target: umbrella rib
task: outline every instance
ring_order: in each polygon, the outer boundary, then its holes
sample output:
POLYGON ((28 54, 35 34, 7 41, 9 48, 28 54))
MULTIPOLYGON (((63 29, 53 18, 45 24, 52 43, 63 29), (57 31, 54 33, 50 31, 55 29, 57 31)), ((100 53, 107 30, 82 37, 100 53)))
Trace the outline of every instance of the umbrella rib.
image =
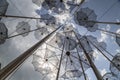
MULTIPOLYGON (((73 62, 70 64, 74 64, 73 67, 77 70, 76 66, 74 65, 77 65, 73 62)), ((73 61, 70 56, 69 57, 70 61, 73 61)))
POLYGON ((49 58, 60 56, 60 54, 52 56, 49 56, 49 58))
MULTIPOLYGON (((26 24, 21 25, 21 26, 11 33, 10 34, 10 35, 14 33, 15 31, 19 29, 23 26, 26 24)), ((31 19, 27 21, 28 22, 32 21, 31 20, 31 19)), ((15 20, 17 19, 16 17, 15 20)), ((37 16, 36 14, 35 16, 37 16)))
POLYGON ((52 47, 61 51, 63 51, 61 49, 49 44, 50 43, 45 43, 48 45, 52 47))
POLYGON ((58 69, 57 65, 55 65, 51 62, 50 61, 48 62, 52 64, 50 65, 52 65, 57 69, 58 69))
MULTIPOLYGON (((85 62, 81 59, 79 60, 81 61, 87 65, 90 66, 89 64, 85 62)), ((78 57, 76 57, 71 54, 72 57, 76 58, 78 57)))
MULTIPOLYGON (((48 74, 45 74, 45 76, 43 76, 42 80, 44 80, 44 78, 50 73, 46 73, 48 74)), ((43 73, 43 75, 44 75, 44 74, 43 73)))
POLYGON ((24 34, 33 32, 41 29, 42 28, 38 28, 36 29, 30 30, 26 32, 18 34, 11 36, 10 36, 5 39, 8 39, 16 37, 24 34))

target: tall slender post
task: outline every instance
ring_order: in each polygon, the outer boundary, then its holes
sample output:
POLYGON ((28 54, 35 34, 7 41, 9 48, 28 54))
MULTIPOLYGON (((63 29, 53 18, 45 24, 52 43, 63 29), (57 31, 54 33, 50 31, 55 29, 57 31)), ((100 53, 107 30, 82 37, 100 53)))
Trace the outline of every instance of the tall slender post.
POLYGON ((88 60, 89 63, 94 72, 96 76, 97 80, 102 80, 102 77, 95 65, 91 59, 89 55, 89 53, 87 53, 81 42, 78 37, 76 33, 74 32, 76 37, 78 40, 80 47, 82 48, 85 55, 88 60))
POLYGON ((32 17, 20 16, 7 15, 0 15, 0 18, 4 17, 5 18, 19 18, 32 19, 41 19, 43 18, 32 17))
POLYGON ((59 27, 55 30, 49 34, 44 38, 30 48, 18 57, 14 60, 11 62, 6 66, 2 69, 0 71, 0 80, 4 80, 8 77, 11 75, 9 74, 11 74, 18 69, 23 62, 35 52, 35 50, 36 50, 46 41, 54 34, 60 29, 63 27, 61 26, 59 27))
MULTIPOLYGON (((116 64, 110 60, 102 51, 102 50, 97 47, 96 44, 92 43, 93 42, 89 40, 89 41, 100 53, 111 63, 120 71, 120 68, 119 70, 118 66, 114 65, 116 64)), ((108 51, 103 50, 106 52, 108 51)))
POLYGON ((83 71, 84 79, 87 80, 84 68, 83 64, 81 60, 81 56, 80 56, 77 48, 76 48, 79 59, 82 70, 83 71))
POLYGON ((99 21, 87 20, 80 20, 84 22, 89 22, 102 24, 109 24, 120 25, 120 22, 105 22, 99 21))
POLYGON ((64 42, 62 52, 61 54, 59 66, 57 74, 56 80, 58 80, 60 71, 62 60, 63 55, 64 51, 65 41, 64 42))

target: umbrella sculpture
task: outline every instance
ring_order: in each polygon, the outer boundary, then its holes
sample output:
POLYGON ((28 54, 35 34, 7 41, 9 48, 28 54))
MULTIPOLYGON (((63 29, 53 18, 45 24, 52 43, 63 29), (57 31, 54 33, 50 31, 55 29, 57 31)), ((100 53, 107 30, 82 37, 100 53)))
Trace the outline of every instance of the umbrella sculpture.
POLYGON ((29 33, 26 33, 25 32, 31 31, 30 30, 30 26, 28 22, 26 22, 22 21, 21 23, 20 21, 16 27, 16 31, 18 34, 22 33, 26 34, 22 34, 23 37, 27 36, 29 33), (22 27, 21 28, 21 26, 22 26, 22 27))
MULTIPOLYGON (((18 16, 11 15, 8 13, 6 14, 9 3, 5 0, 0 0, 0 21, 1 19, 0 26, 0 44, 1 44, 5 43, 6 39, 8 39, 19 36, 24 36, 21 38, 24 38, 28 36, 30 36, 29 32, 34 32, 34 38, 40 41, 27 50, 6 66, 0 70, 0 80, 4 80, 19 69, 22 63, 24 63, 29 56, 33 55, 33 58, 32 63, 34 67, 35 71, 39 72, 40 76, 40 80, 89 80, 88 73, 87 75, 87 70, 91 68, 93 71, 95 75, 97 80, 119 80, 120 78, 120 53, 116 54, 115 56, 108 51, 106 42, 98 40, 98 37, 94 37, 98 34, 99 31, 105 32, 104 34, 115 37, 116 38, 116 42, 120 47, 120 37, 119 30, 117 33, 110 31, 105 30, 99 27, 99 24, 106 24, 119 25, 120 23, 120 22, 108 22, 98 21, 98 16, 93 9, 92 9, 88 7, 82 7, 85 0, 31 0, 31 1, 33 5, 37 5, 38 8, 34 11, 39 17, 39 18, 34 17, 18 16), (97 51, 107 59, 105 60, 110 62, 110 69, 108 69, 112 72, 107 73, 102 76, 98 68, 95 63, 96 59, 95 55, 96 51, 97 51), (3 21, 7 20, 8 19, 6 18, 13 18, 11 22, 18 19, 16 18, 21 18, 21 19, 16 26, 16 30, 17 34, 12 36, 8 35, 9 30, 8 25, 11 25, 8 23, 3 21), (28 19, 33 20, 33 24, 37 25, 36 26, 35 28, 31 27, 30 23, 31 22, 23 19, 28 19), (81 28, 86 29, 85 34, 81 34, 79 30, 81 30, 81 28)), ((16 9, 20 12, 18 6, 16 9)))
POLYGON ((48 48, 46 47, 45 49, 41 49, 37 51, 36 52, 33 56, 33 60, 32 63, 34 66, 35 70, 39 72, 44 75, 42 79, 41 80, 44 78, 46 78, 48 75, 50 79, 51 77, 51 80, 52 80, 57 76, 55 75, 57 70, 59 60, 56 55, 54 51, 52 51, 48 48))
POLYGON ((81 26, 85 26, 83 27, 88 28, 86 29, 93 32, 97 30, 98 25, 93 22, 87 22, 90 21, 96 21, 97 17, 97 16, 94 11, 90 9, 88 7, 86 8, 81 8, 75 15, 75 22, 81 26))

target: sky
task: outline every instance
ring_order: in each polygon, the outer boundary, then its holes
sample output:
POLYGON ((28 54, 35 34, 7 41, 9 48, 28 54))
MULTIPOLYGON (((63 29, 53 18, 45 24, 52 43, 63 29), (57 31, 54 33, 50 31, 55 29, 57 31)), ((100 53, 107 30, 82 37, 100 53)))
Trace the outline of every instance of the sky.
MULTIPOLYGON (((30 33, 28 36, 23 38, 24 37, 20 36, 7 40, 6 41, 4 44, 0 45, 0 61, 2 64, 2 68, 21 54, 37 42, 39 41, 34 37, 34 33, 30 33)), ((86 1, 82 6, 83 8, 88 7, 91 9, 93 9, 97 15, 97 20, 100 21, 112 21, 116 22, 116 21, 120 20, 120 1, 118 0, 86 0, 86 1), (115 2, 115 5, 104 15, 103 15, 110 7, 110 6, 114 4, 115 2)), ((39 16, 36 12, 37 8, 38 9, 40 8, 36 5, 32 3, 32 0, 8 0, 9 4, 6 14, 12 15, 27 16, 34 16, 39 17, 39 16)), ((41 77, 40 73, 35 71, 34 68, 34 67, 31 62, 32 62, 32 55, 30 58, 26 60, 26 61, 21 67, 10 79, 11 80, 40 80, 41 77)), ((80 28, 77 24, 76 27, 78 29, 80 34, 84 34, 87 32, 87 35, 92 35, 96 37, 98 41, 103 41, 107 44, 107 48, 106 50, 110 52, 110 53, 114 55, 118 53, 116 52, 120 52, 120 48, 115 41, 115 37, 113 37, 109 35, 107 35, 100 31, 92 32, 88 32, 86 31, 88 30, 80 26, 80 28)), ((8 32, 9 36, 16 34, 18 33, 14 32, 19 21, 28 21, 31 27, 31 29, 35 29, 36 27, 36 22, 35 20, 21 19, 13 19, 9 18, 9 19, 4 18, 3 17, 2 22, 4 22, 8 29, 8 32)), ((103 76, 106 72, 110 72, 109 69, 109 63, 97 50, 95 56, 97 57, 95 61, 95 64, 103 76)), ((110 31, 117 32, 118 29, 120 29, 119 26, 113 25, 111 25, 99 24, 99 28, 104 29, 110 31)), ((88 76, 89 80, 97 80, 91 68, 86 71, 86 72, 88 76)))

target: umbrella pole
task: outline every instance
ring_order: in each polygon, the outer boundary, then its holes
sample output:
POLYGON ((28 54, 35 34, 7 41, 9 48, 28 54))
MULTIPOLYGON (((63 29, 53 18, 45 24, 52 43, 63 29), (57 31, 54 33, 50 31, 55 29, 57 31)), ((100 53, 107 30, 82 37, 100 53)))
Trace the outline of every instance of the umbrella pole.
POLYGON ((62 52, 61 54, 59 66, 56 78, 56 80, 58 80, 60 71, 62 60, 63 55, 64 51, 65 43, 65 39, 64 42, 62 52))
POLYGON ((88 60, 90 65, 93 70, 94 74, 95 73, 97 80, 102 80, 102 77, 100 73, 95 65, 88 54, 90 53, 87 53, 81 42, 75 32, 74 32, 77 39, 79 43, 79 46, 82 48, 85 55, 88 60))
POLYGON ((43 18, 31 17, 23 16, 19 16, 7 15, 0 15, 0 18, 4 17, 5 18, 17 18, 30 19, 41 19, 43 18))
POLYGON ((87 80, 85 73, 84 67, 81 60, 81 56, 79 54, 78 50, 76 48, 79 59, 82 70, 83 71, 84 79, 87 80))
POLYGON ((100 53, 111 63, 120 71, 120 70, 108 57, 101 51, 103 50, 101 50, 93 43, 89 40, 89 41, 100 53))
POLYGON ((55 30, 49 34, 44 38, 38 42, 26 51, 15 59, 2 69, 0 71, 0 80, 4 80, 10 76, 10 74, 11 74, 19 68, 21 64, 25 62, 25 60, 29 58, 42 44, 46 41, 54 34, 60 29, 63 27, 61 26, 59 27, 55 30))
POLYGON ((88 23, 86 22, 91 23, 89 22, 93 23, 97 23, 96 24, 98 23, 99 24, 109 24, 120 25, 120 22, 105 22, 99 21, 87 20, 79 20, 84 22, 88 23))

